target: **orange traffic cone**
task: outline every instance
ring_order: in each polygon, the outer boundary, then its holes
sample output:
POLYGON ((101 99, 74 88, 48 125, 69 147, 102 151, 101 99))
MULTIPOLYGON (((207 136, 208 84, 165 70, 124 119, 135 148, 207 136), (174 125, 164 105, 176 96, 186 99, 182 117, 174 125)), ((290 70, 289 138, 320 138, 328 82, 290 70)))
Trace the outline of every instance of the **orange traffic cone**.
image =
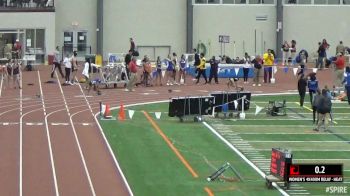
POLYGON ((104 118, 108 119, 112 117, 111 114, 110 108, 109 104, 106 104, 106 108, 104 114, 104 118))
POLYGON ((125 113, 123 104, 122 102, 119 110, 118 119, 120 121, 124 121, 125 119, 125 113))

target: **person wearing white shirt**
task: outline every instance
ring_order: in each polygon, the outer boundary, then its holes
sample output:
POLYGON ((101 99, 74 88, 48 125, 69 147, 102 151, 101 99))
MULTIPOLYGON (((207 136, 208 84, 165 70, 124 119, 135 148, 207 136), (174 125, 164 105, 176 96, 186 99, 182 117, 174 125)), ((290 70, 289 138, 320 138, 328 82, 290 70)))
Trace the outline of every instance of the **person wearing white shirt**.
POLYGON ((72 66, 71 61, 71 60, 68 55, 64 58, 63 63, 65 66, 65 81, 66 79, 65 83, 67 84, 71 84, 69 85, 73 84, 70 82, 70 75, 72 66))
POLYGON ((90 58, 86 58, 86 59, 82 73, 83 77, 84 75, 85 81, 85 85, 86 83, 85 89, 89 90, 89 92, 91 87, 90 84, 90 75, 92 67, 91 66, 95 65, 90 62, 90 58))
POLYGON ((251 59, 247 52, 245 54, 243 68, 243 72, 244 84, 247 84, 248 82, 248 77, 249 71, 252 66, 251 65, 251 59))

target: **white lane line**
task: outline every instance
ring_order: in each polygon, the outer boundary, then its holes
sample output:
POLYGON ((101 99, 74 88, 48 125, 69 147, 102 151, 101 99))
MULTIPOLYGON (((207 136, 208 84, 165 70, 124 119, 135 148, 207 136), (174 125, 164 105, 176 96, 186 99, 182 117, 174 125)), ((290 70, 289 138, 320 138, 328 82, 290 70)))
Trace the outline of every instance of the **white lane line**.
MULTIPOLYGON (((207 128, 221 140, 234 151, 235 151, 237 155, 238 155, 249 165, 259 174, 265 179, 266 178, 266 174, 257 167, 243 154, 236 148, 224 138, 213 128, 208 124, 206 122, 202 122, 207 128)), ((274 182, 271 184, 284 196, 288 196, 288 193, 286 192, 282 189, 274 182)))
POLYGON ((70 124, 68 123, 50 123, 50 125, 55 126, 67 126, 70 124))
POLYGON ((37 72, 38 74, 39 81, 41 96, 42 106, 45 117, 45 127, 47 138, 48 143, 50 160, 52 173, 54 183, 55 193, 56 196, 59 196, 58 185, 57 181, 56 170, 53 156, 53 152, 52 147, 50 134, 48 124, 48 120, 47 120, 50 115, 56 112, 57 111, 51 112, 51 113, 47 115, 46 110, 46 108, 44 100, 44 95, 42 90, 41 79, 39 71, 37 72))
POLYGON ((41 126, 45 123, 25 123, 25 125, 32 126, 41 126))
POLYGON ((67 104, 66 99, 64 95, 62 87, 58 78, 58 75, 56 71, 55 72, 56 77, 58 81, 59 82, 57 82, 62 96, 63 98, 64 104, 68 114, 70 117, 70 112, 68 107, 67 104))
MULTIPOLYGON (((96 122, 102 136, 112 157, 118 170, 122 177, 125 184, 126 184, 129 194, 132 196, 134 195, 130 187, 120 166, 118 161, 117 160, 109 143, 97 118, 98 115, 100 115, 100 112, 97 112, 94 116, 96 122)), ((147 104, 162 103, 168 103, 169 101, 170 100, 166 100, 162 101, 158 101, 143 103, 139 103, 127 105, 123 106, 125 107, 129 107, 143 105, 147 104)), ((112 107, 111 110, 119 109, 121 107, 117 106, 119 107, 112 107)), ((89 104, 88 100, 87 103, 89 104)))
MULTIPOLYGON (((134 196, 134 195, 129 185, 123 172, 120 167, 119 163, 116 158, 105 136, 101 126, 100 125, 96 117, 99 113, 95 114, 97 115, 94 114, 90 104, 79 82, 78 84, 81 92, 84 97, 85 101, 88 106, 91 113, 95 121, 96 122, 102 136, 107 146, 112 157, 117 168, 130 195, 130 196, 134 196)), ((111 109, 113 109, 112 107, 111 109)))
POLYGON ((49 148, 51 164, 51 168, 52 168, 54 184, 55 188, 55 192, 56 196, 59 196, 58 184, 57 181, 56 170, 53 156, 51 140, 48 124, 48 117, 53 114, 57 112, 65 110, 66 109, 61 109, 52 112, 45 116, 45 124, 47 136, 49 148))
MULTIPOLYGON (((67 103, 66 105, 66 99, 60 83, 61 82, 58 82, 61 92, 62 97, 64 100, 66 109, 68 114, 70 118, 70 122, 73 132, 77 145, 81 158, 84 168, 85 172, 87 176, 90 188, 93 196, 96 196, 95 190, 93 185, 91 179, 88 168, 87 167, 84 155, 83 154, 79 140, 77 136, 75 128, 73 124, 72 118, 72 114, 71 116, 69 110, 67 103)), ((55 72, 57 78, 59 78, 57 72, 55 72)), ((89 106, 90 110, 91 110, 90 104, 89 106)), ((79 86, 81 85, 78 82, 79 86)), ((60 79, 56 79, 58 80, 60 79)))
POLYGON ((54 183, 55 191, 56 196, 59 196, 57 179, 56 172, 55 162, 53 156, 51 140, 47 118, 52 114, 55 112, 51 112, 51 113, 47 115, 46 110, 45 104, 44 95, 41 84, 41 80, 39 70, 38 72, 39 82, 41 98, 41 101, 45 117, 45 126, 47 141, 48 142, 50 158, 52 175, 54 183))
POLYGON ((4 79, 3 80, 4 75, 2 72, 1 76, 1 80, 0 89, 0 98, 2 94, 2 92, 3 81, 4 79))
POLYGON ((41 80, 41 78, 38 70, 37 72, 39 81, 40 93, 41 100, 44 114, 44 116, 46 116, 46 112, 45 103, 42 87, 41 80))
POLYGON ((23 196, 23 189, 22 191, 23 185, 23 114, 22 116, 23 110, 22 100, 23 92, 22 88, 23 90, 22 79, 23 81, 21 69, 19 67, 20 81, 20 116, 21 116, 20 121, 20 136, 19 140, 20 144, 20 150, 19 154, 20 158, 19 163, 20 161, 19 165, 20 169, 19 167, 19 195, 22 196, 23 196))

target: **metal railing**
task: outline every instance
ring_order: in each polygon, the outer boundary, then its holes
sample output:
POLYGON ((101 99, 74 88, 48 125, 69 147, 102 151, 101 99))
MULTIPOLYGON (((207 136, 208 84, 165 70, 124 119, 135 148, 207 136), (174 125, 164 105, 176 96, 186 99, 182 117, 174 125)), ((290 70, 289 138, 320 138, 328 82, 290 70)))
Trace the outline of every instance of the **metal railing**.
POLYGON ((55 1, 53 0, 0 0, 0 11, 45 11, 54 11, 55 3, 55 1))

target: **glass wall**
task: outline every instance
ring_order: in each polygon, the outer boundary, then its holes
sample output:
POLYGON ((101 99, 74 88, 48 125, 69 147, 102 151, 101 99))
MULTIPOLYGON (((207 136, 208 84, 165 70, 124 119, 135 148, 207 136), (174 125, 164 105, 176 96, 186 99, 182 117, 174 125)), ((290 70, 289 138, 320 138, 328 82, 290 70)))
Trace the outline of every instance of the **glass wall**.
POLYGON ((35 62, 41 64, 45 62, 45 50, 46 52, 45 43, 45 29, 26 29, 25 32, 25 39, 23 45, 24 46, 25 46, 24 56, 26 57, 32 56, 30 57, 35 56, 35 62))

